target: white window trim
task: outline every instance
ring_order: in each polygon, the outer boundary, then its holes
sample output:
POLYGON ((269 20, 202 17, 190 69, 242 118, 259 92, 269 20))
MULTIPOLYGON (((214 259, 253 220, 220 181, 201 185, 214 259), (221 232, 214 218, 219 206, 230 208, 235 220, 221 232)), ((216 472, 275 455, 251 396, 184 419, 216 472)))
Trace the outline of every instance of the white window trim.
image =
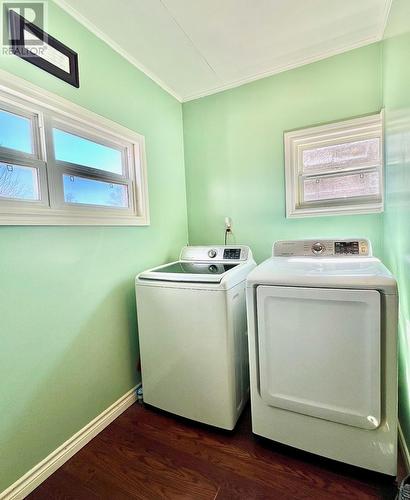
MULTIPOLYGON (((54 196, 58 189, 56 176, 51 174, 56 173, 56 163, 50 133, 38 134, 42 137, 34 137, 35 155, 26 155, 1 147, 2 157, 9 162, 21 162, 21 158, 25 156, 25 164, 39 167, 40 182, 46 182, 45 174, 48 176, 48 192, 50 199, 33 202, 0 200, 0 225, 101 225, 105 226, 116 225, 137 226, 150 224, 149 213, 145 141, 143 136, 133 131, 54 94, 32 84, 3 70, 0 70, 0 99, 10 110, 18 108, 20 114, 27 117, 38 116, 39 124, 44 130, 44 124, 48 123, 46 130, 50 132, 51 123, 62 126, 64 130, 70 131, 74 128, 84 137, 96 140, 100 143, 106 142, 127 153, 127 167, 130 179, 123 184, 128 184, 130 210, 108 207, 102 207, 90 205, 78 206, 64 204, 64 208, 59 206, 54 196), (46 155, 48 163, 55 163, 46 172, 46 155)), ((114 181, 119 176, 98 170, 98 180, 114 181)), ((75 170, 75 165, 66 164, 67 169, 75 170)))
MULTIPOLYGON (((290 218, 377 213, 384 211, 384 110, 379 113, 320 126, 316 126, 284 133, 285 180, 286 184, 286 217, 290 218), (382 165, 380 171, 380 197, 377 201, 372 198, 361 197, 356 204, 352 198, 344 201, 340 199, 327 200, 314 204, 310 207, 300 206, 300 197, 301 189, 299 185, 301 173, 300 168, 300 160, 303 150, 313 144, 317 147, 318 141, 327 145, 332 143, 339 144, 353 139, 357 136, 359 141, 365 137, 381 137, 381 151, 382 165), (338 139, 342 136, 345 141, 338 139), (350 135, 345 135, 348 130, 350 135)), ((370 165, 359 167, 349 167, 339 170, 339 174, 357 171, 363 171, 367 168, 371 169, 374 165, 370 165)), ((337 175, 333 173, 320 175, 337 175)), ((313 173, 308 177, 314 177, 313 173)))

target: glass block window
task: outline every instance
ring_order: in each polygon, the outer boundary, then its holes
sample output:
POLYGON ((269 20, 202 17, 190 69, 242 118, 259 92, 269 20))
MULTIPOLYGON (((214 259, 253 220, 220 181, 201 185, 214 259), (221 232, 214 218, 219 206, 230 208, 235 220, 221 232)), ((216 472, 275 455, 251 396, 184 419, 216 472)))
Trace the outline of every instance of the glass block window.
POLYGON ((382 118, 380 114, 285 133, 286 207, 288 217, 298 217, 318 215, 333 215, 349 213, 359 213, 380 212, 383 208, 383 147, 382 118))
POLYGON ((373 138, 360 141, 356 141, 316 148, 303 150, 302 163, 303 161, 303 171, 307 173, 312 172, 325 172, 331 169, 337 170, 346 167, 356 166, 361 167, 366 164, 372 164, 380 162, 381 152, 381 142, 379 138, 373 138))

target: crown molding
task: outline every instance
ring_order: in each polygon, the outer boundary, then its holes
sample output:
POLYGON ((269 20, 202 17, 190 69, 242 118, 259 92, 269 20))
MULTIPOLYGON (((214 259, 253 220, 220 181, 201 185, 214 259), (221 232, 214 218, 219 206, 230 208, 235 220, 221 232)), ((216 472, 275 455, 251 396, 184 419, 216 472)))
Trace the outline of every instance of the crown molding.
POLYGON ((376 36, 366 38, 356 43, 344 45, 343 47, 326 51, 319 55, 303 58, 294 63, 275 66, 268 70, 258 73, 214 87, 198 92, 181 96, 171 88, 156 75, 146 68, 142 63, 132 56, 118 44, 70 5, 67 0, 55 0, 53 1, 92 33, 103 41, 130 63, 142 72, 181 103, 187 102, 228 90, 299 67, 326 59, 330 57, 374 43, 378 42, 383 39, 393 0, 386 0, 386 3, 382 20, 376 36))
POLYGON ((255 74, 245 78, 226 83, 226 84, 203 91, 185 96, 183 98, 182 102, 187 102, 238 87, 265 78, 290 70, 294 69, 316 62, 374 43, 379 42, 382 38, 378 36, 367 38, 353 44, 344 46, 335 50, 330 50, 315 56, 306 57, 294 63, 274 67, 269 70, 255 74))
POLYGON ((180 102, 184 99, 157 76, 144 66, 142 63, 132 56, 118 44, 74 8, 65 0, 53 0, 55 4, 56 4, 82 25, 89 31, 99 38, 125 59, 148 77, 159 86, 173 97, 180 102))

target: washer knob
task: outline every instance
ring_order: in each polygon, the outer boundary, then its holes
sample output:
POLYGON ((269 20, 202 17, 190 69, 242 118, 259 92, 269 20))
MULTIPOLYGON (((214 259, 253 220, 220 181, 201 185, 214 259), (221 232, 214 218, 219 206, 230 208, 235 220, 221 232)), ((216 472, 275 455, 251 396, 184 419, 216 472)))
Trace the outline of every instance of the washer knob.
POLYGON ((317 255, 322 253, 324 251, 325 247, 319 242, 318 242, 312 245, 312 252, 317 255))
POLYGON ((211 258, 215 258, 217 254, 217 251, 214 249, 210 249, 208 252, 208 256, 211 258))

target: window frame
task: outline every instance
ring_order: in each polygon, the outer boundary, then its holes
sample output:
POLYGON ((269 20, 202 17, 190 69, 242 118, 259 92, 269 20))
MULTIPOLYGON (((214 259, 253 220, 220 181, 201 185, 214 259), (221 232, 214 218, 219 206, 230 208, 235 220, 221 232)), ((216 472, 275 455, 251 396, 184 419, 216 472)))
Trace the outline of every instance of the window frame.
POLYGON ((53 203, 56 208, 61 209, 68 207, 76 213, 102 213, 116 216, 122 214, 132 216, 136 210, 136 203, 133 186, 133 171, 135 167, 134 159, 129 153, 133 148, 133 144, 126 141, 116 142, 110 137, 93 129, 89 127, 85 128, 78 124, 53 116, 46 119, 46 139, 50 153, 47 160, 52 166, 51 171, 52 177, 50 181, 53 186, 53 203), (56 159, 53 134, 54 127, 60 130, 121 151, 122 165, 124 169, 123 175, 112 173, 95 168, 56 159), (125 208, 91 204, 70 203, 64 201, 63 178, 64 174, 76 176, 98 181, 117 183, 127 186, 129 207, 125 208))
MULTIPOLYGON (((3 98, 0 92, 0 111, 5 111, 9 113, 29 119, 31 124, 31 137, 33 152, 29 153, 10 148, 0 146, 0 163, 4 163, 27 167, 36 168, 38 172, 39 200, 28 200, 12 198, 2 198, 0 201, 0 207, 4 206, 6 210, 12 212, 20 210, 20 207, 25 207, 31 211, 47 207, 49 204, 49 200, 47 186, 47 173, 44 144, 43 144, 40 131, 43 126, 42 121, 42 117, 38 115, 34 109, 17 99, 13 101, 8 98, 3 98)), ((0 208, 0 214, 4 210, 0 208)))
POLYGON ((286 195, 286 218, 296 218, 317 216, 380 213, 384 208, 384 139, 383 110, 379 113, 347 120, 291 131, 284 133, 284 152, 286 195), (314 171, 307 173, 303 171, 303 151, 328 146, 364 140, 378 137, 380 141, 380 163, 367 162, 366 165, 340 167, 336 169, 329 167, 328 171, 314 171), (354 196, 346 198, 335 198, 327 200, 320 200, 306 201, 302 199, 303 193, 303 182, 307 179, 313 179, 361 173, 371 172, 378 171, 379 175, 380 189, 378 195, 360 196, 354 196))
POLYGON ((33 154, 24 153, 0 147, 0 162, 38 168, 40 201, 32 201, 0 198, 0 225, 149 225, 149 214, 145 146, 145 140, 143 136, 103 117, 53 94, 0 70, 0 109, 31 119, 33 154), (53 135, 53 127, 64 131, 121 151, 123 174, 117 174, 94 168, 61 161, 55 158, 53 135), (63 174, 73 175, 99 181, 117 183, 127 186, 129 207, 125 208, 91 204, 69 203, 64 201, 63 174))

